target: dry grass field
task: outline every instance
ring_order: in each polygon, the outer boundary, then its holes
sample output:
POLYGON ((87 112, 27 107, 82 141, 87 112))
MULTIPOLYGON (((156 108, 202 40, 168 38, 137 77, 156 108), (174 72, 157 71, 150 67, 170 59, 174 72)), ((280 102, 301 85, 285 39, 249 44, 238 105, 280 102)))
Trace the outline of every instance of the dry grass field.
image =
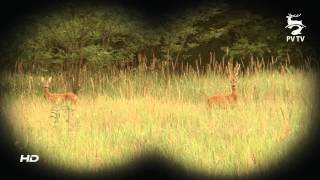
MULTIPOLYGON (((4 96, 4 104, 3 109, 10 122, 11 129, 16 135, 16 143, 18 147, 29 149, 31 154, 42 154, 41 160, 63 168, 78 171, 92 171, 124 164, 137 154, 149 149, 156 149, 184 165, 188 169, 196 169, 203 172, 225 174, 239 175, 261 170, 271 164, 275 164, 287 155, 288 151, 296 146, 299 141, 308 135, 308 129, 310 125, 309 117, 313 107, 313 89, 316 75, 309 71, 294 70, 284 73, 276 71, 261 71, 251 74, 240 72, 237 88, 239 99, 237 103, 207 107, 207 97, 211 95, 230 92, 230 85, 226 76, 212 71, 202 74, 195 72, 189 72, 178 75, 173 74, 166 76, 160 71, 139 71, 124 71, 111 75, 101 72, 85 75, 76 105, 66 102, 49 102, 43 96, 43 88, 40 81, 41 74, 26 74, 6 73, 2 81, 4 86, 8 86, 12 90, 4 96)), ((52 80, 51 92, 65 92, 69 90, 65 85, 68 80, 62 75, 51 74, 52 80)))

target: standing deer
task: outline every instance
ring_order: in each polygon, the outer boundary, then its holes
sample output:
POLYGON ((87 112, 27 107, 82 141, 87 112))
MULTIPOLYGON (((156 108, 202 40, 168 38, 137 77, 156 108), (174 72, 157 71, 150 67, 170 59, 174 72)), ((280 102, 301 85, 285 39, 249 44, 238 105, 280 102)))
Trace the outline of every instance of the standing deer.
POLYGON ((46 80, 42 77, 41 76, 41 81, 43 84, 44 92, 44 96, 47 100, 52 101, 59 101, 57 100, 63 101, 67 101, 67 100, 75 104, 77 103, 77 100, 78 96, 74 93, 70 92, 66 93, 53 93, 49 92, 49 84, 51 83, 52 77, 49 77, 48 80, 46 80))
POLYGON ((238 97, 238 95, 236 87, 238 80, 238 73, 240 68, 240 64, 236 64, 236 65, 233 69, 233 65, 230 63, 229 63, 227 68, 228 72, 228 77, 231 84, 231 93, 228 95, 219 95, 209 96, 207 101, 209 106, 211 106, 214 104, 220 104, 233 103, 237 101, 238 97))

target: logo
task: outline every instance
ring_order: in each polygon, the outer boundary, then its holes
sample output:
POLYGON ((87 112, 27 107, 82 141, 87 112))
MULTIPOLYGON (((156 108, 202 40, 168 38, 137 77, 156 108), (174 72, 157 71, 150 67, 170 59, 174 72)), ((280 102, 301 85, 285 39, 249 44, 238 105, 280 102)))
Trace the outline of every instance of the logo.
POLYGON ((28 162, 35 162, 39 161, 39 156, 37 155, 25 155, 27 156, 21 155, 20 158, 20 162, 25 162, 23 161, 28 162))
POLYGON ((291 41, 292 42, 303 42, 305 38, 305 36, 301 36, 300 34, 302 34, 301 32, 303 28, 307 27, 306 26, 302 24, 302 20, 292 20, 292 18, 297 18, 301 16, 301 14, 293 14, 288 13, 287 17, 286 15, 287 21, 287 26, 284 28, 292 29, 291 34, 293 36, 287 36, 286 41, 287 39, 287 42, 291 41))

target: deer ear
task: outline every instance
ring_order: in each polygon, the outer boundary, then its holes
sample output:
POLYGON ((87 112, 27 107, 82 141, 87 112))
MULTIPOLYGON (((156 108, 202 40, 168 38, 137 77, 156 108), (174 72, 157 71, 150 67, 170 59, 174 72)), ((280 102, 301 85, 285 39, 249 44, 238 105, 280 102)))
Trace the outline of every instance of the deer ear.
POLYGON ((41 82, 44 82, 44 77, 41 77, 41 82))
POLYGON ((48 82, 50 83, 52 79, 52 77, 49 77, 48 82))

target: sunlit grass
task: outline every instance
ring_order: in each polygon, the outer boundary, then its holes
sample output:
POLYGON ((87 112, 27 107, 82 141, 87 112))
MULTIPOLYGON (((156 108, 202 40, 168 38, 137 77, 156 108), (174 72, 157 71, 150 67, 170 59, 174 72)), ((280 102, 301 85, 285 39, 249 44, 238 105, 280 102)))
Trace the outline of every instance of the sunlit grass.
MULTIPOLYGON (((87 86, 79 95, 79 103, 75 106, 68 104, 55 104, 45 101, 41 94, 41 85, 37 84, 38 77, 34 77, 34 86, 17 95, 8 95, 4 109, 17 136, 16 140, 21 147, 31 148, 34 155, 38 152, 44 155, 41 159, 58 166, 76 170, 92 170, 124 164, 134 156, 150 148, 156 148, 168 156, 173 157, 187 168, 213 173, 242 174, 261 169, 286 157, 288 150, 293 147, 299 140, 307 135, 310 123, 309 116, 312 109, 313 85, 315 74, 297 71, 293 73, 261 72, 254 75, 241 76, 238 86, 240 98, 237 104, 207 108, 206 97, 218 93, 227 93, 231 90, 227 77, 208 73, 204 75, 188 74, 163 78, 155 73, 145 74, 122 73, 115 77, 102 77, 90 86, 90 79, 86 80, 87 86)), ((10 77, 17 82, 20 76, 10 77)))

